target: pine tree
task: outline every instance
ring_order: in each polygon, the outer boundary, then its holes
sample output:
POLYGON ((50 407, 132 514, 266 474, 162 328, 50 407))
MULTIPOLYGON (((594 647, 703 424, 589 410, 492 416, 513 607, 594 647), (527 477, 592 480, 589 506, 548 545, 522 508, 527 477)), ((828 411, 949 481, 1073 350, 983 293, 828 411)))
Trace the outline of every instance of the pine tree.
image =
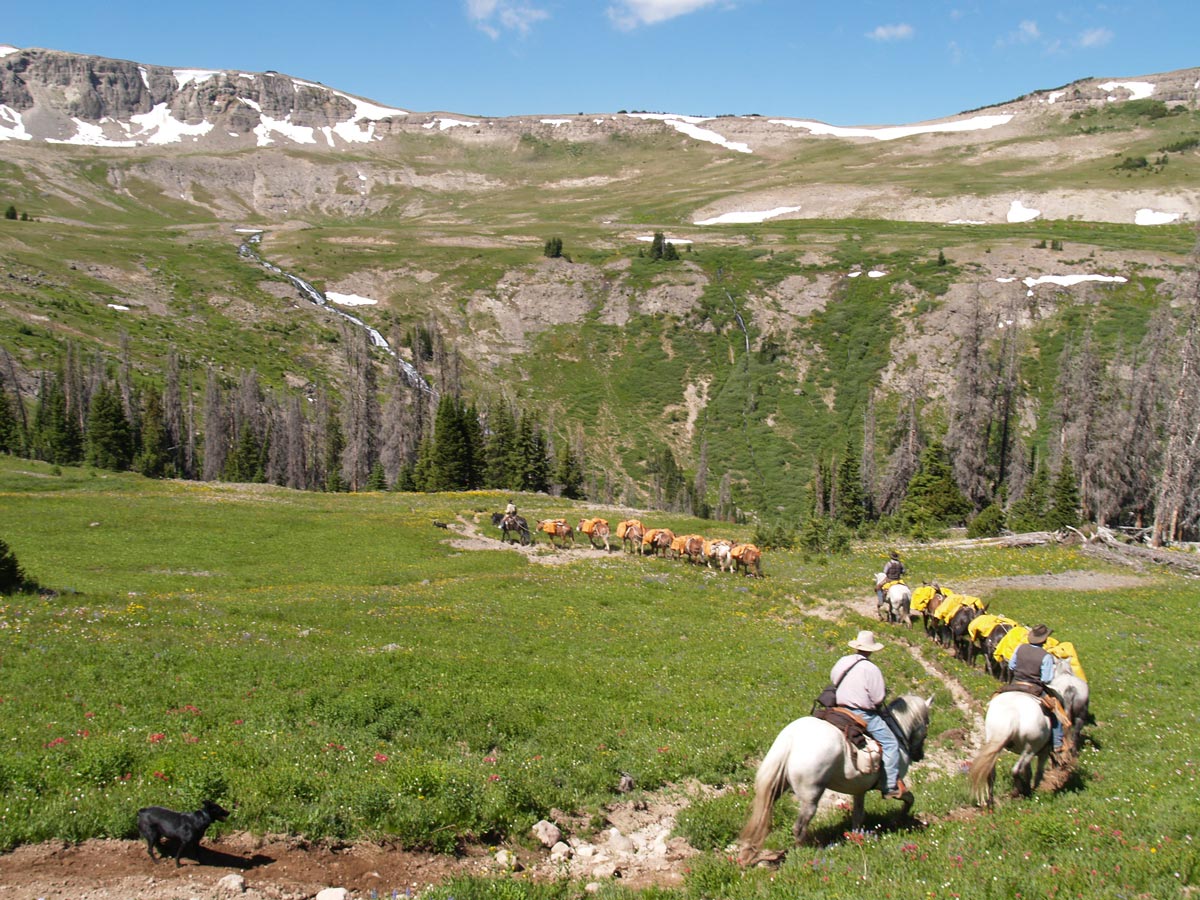
POLYGON ((662 259, 664 252, 664 245, 665 241, 663 232, 655 232, 652 240, 650 252, 650 258, 656 260, 662 259))
POLYGON ((584 478, 582 468, 576 456, 571 450, 568 442, 564 442, 564 448, 559 455, 555 480, 561 488, 561 496, 571 499, 583 499, 585 495, 582 488, 584 478))
POLYGON ((19 422, 13 411, 8 393, 0 381, 0 453, 19 454, 23 449, 20 437, 19 422))
POLYGON ((5 219, 10 220, 18 220, 18 215, 17 210, 15 206, 10 204, 5 211, 5 219))
POLYGON ((560 258, 563 254, 563 243, 561 237, 553 237, 546 240, 544 247, 544 256, 551 258, 560 258))
POLYGON ((960 491, 952 473, 945 449, 940 442, 934 442, 923 452, 918 470, 911 481, 905 498, 900 507, 900 518, 909 528, 940 527, 963 524, 973 508, 970 502, 960 491))
POLYGON ((152 387, 146 390, 142 406, 142 421, 140 430, 141 446, 135 457, 133 465, 134 470, 149 478, 160 478, 167 474, 170 463, 164 414, 161 398, 157 390, 152 387))
POLYGON ((521 468, 519 463, 517 423, 512 411, 506 403, 499 403, 488 413, 488 432, 484 447, 484 483, 488 488, 518 490, 522 487, 521 468))
POLYGON ((88 419, 85 456, 86 463, 99 468, 120 471, 128 469, 132 461, 133 451, 130 425, 126 419, 121 398, 106 381, 92 398, 88 419))
POLYGON ((39 383, 38 402, 34 415, 31 438, 32 450, 35 457, 51 463, 67 465, 81 463, 84 457, 84 446, 82 429, 69 413, 66 398, 60 377, 44 372, 39 383))
POLYGON ((1049 475, 1044 465, 1039 461, 1024 493, 1010 505, 1007 518, 1011 530, 1017 533, 1039 531, 1047 528, 1050 499, 1050 484, 1049 475))
POLYGON ((865 493, 863 489, 858 452, 852 445, 848 443, 842 460, 838 468, 837 480, 838 488, 838 501, 835 519, 852 530, 856 530, 862 525, 866 518, 865 493))
POLYGON ((15 554, 9 547, 6 542, 0 539, 0 594, 11 594, 26 589, 29 585, 25 574, 15 554))
POLYGON ((378 492, 386 491, 388 486, 386 477, 382 463, 377 460, 371 471, 366 484, 366 490, 378 492))
POLYGON ((1055 531, 1070 527, 1078 527, 1081 521, 1080 512, 1080 495, 1079 486, 1069 457, 1064 456, 1054 484, 1053 499, 1047 518, 1048 529, 1055 531))

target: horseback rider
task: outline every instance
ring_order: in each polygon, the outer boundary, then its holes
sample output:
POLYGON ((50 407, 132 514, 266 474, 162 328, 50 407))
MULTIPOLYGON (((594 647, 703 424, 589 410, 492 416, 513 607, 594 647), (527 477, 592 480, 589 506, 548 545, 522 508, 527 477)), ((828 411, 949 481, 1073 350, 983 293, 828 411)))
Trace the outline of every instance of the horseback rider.
POLYGON ((902 579, 906 570, 896 550, 892 550, 889 559, 884 568, 885 581, 898 581, 902 579))
POLYGON ((517 512, 517 508, 513 501, 510 499, 507 504, 505 511, 505 516, 514 516, 517 512))
MULTIPOLYGON (((1009 659, 1009 668, 1013 675, 1013 683, 1032 686, 1030 692, 1040 697, 1047 693, 1056 696, 1049 688, 1049 683, 1054 678, 1055 668, 1054 657, 1045 650, 1043 645, 1053 630, 1045 625, 1041 624, 1030 629, 1027 635, 1027 643, 1018 645, 1009 659)), ((1051 733, 1054 758, 1058 760, 1061 753, 1063 741, 1063 725, 1057 715, 1051 715, 1051 733)))
POLYGON ((866 721, 868 734, 880 743, 882 751, 883 779, 881 790, 885 799, 904 799, 908 791, 898 777, 900 762, 900 746, 898 737, 889 722, 891 717, 884 704, 886 689, 883 673, 870 659, 871 654, 883 649, 884 645, 877 641, 872 631, 862 630, 848 645, 855 653, 844 656, 835 663, 830 674, 831 681, 836 685, 836 705, 849 709, 866 721))

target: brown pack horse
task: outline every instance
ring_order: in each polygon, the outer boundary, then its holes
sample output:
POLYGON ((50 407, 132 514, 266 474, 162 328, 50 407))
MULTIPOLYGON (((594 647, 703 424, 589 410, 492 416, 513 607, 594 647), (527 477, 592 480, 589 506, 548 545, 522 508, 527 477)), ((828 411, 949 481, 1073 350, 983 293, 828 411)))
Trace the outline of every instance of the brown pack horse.
POLYGON ((747 575, 762 577, 761 560, 761 550, 752 544, 735 545, 731 553, 734 559, 734 572, 740 571, 747 575))
POLYGON ((574 547, 574 530, 565 520, 556 519, 538 521, 537 530, 547 534, 549 541, 553 546, 559 547, 561 541, 561 548, 565 549, 568 543, 574 547))
POLYGON ((589 519, 580 519, 578 530, 586 534, 592 547, 598 549, 602 545, 606 551, 611 551, 610 542, 610 526, 608 521, 602 518, 597 517, 589 519))
POLYGON ((702 536, 696 535, 688 535, 683 539, 682 552, 692 564, 698 564, 705 561, 705 549, 706 541, 702 536))
POLYGON ((669 529, 661 528, 647 530, 642 539, 643 549, 648 546, 655 556, 669 557, 671 545, 674 540, 674 533, 669 529))
POLYGON ((640 552, 641 544, 646 529, 640 520, 632 519, 618 523, 617 536, 623 541, 623 548, 626 552, 633 553, 640 552))

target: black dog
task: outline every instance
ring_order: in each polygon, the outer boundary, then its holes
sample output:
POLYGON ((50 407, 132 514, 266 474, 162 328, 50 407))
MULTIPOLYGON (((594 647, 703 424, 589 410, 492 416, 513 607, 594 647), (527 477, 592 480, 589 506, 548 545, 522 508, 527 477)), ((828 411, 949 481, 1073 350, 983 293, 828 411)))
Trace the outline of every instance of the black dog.
POLYGON ((156 806, 142 808, 138 810, 137 829, 146 842, 151 859, 157 861, 154 851, 158 847, 160 856, 167 857, 158 844, 161 838, 178 841, 179 846, 175 854, 176 867, 180 866, 180 857, 186 850, 191 858, 198 859, 199 842, 213 821, 224 821, 230 813, 214 802, 205 800, 202 810, 182 813, 156 806))

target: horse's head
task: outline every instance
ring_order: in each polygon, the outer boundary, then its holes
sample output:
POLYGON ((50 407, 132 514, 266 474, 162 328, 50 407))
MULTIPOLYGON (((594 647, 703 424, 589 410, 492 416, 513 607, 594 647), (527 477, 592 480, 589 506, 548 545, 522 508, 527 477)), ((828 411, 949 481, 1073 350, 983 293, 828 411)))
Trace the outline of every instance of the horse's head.
POLYGON ((921 761, 924 756, 924 744, 928 731, 931 710, 934 700, 932 694, 927 698, 909 694, 893 700, 889 707, 906 738, 910 759, 914 762, 921 761))
POLYGON ((505 516, 505 514, 501 512, 494 512, 491 517, 492 524, 497 527, 499 527, 505 516))

